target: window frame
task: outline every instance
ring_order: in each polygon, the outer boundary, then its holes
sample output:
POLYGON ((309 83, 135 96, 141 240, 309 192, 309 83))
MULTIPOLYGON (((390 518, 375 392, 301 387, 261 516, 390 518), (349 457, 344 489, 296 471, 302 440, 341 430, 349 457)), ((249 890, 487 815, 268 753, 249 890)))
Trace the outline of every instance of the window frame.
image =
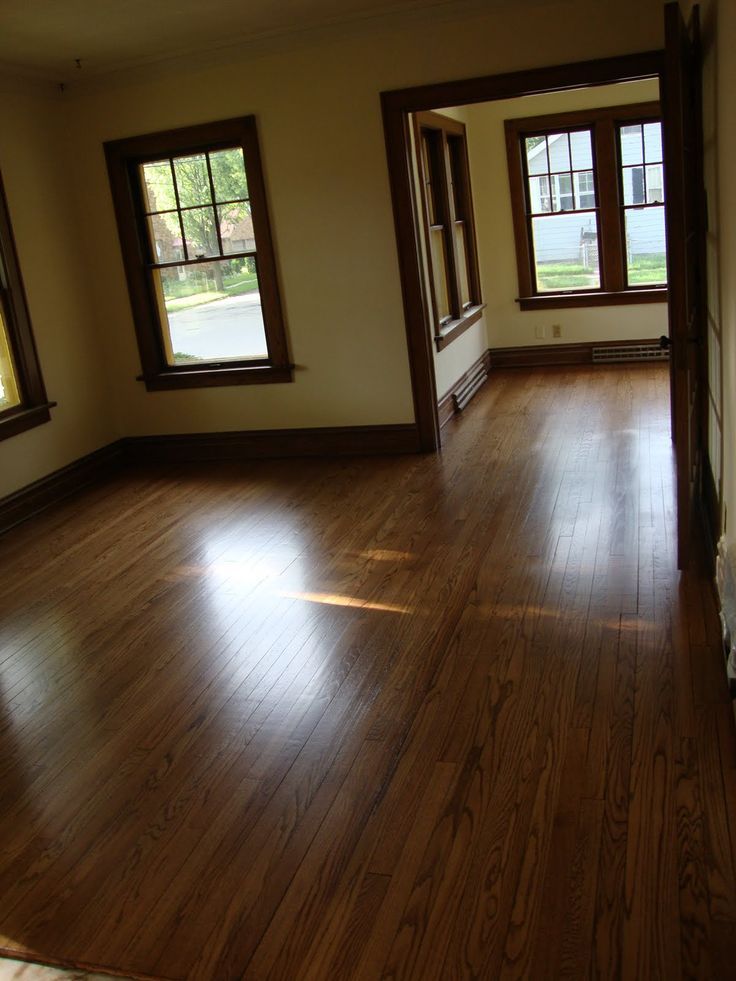
MULTIPOLYGON (((230 385, 291 382, 293 377, 288 348, 255 116, 251 115, 106 142, 104 146, 124 265, 142 367, 141 379, 149 391, 230 385), (148 260, 150 249, 139 169, 141 164, 163 158, 238 147, 243 150, 256 245, 258 277, 268 357, 260 360, 246 359, 170 365, 166 358, 162 325, 149 271, 152 265, 148 260)), ((215 261, 217 256, 202 261, 215 261)))
POLYGON ((627 286, 621 162, 619 142, 619 126, 662 121, 660 102, 648 102, 506 120, 505 129, 511 203, 516 251, 519 293, 517 300, 521 310, 547 309, 659 302, 667 302, 667 285, 627 286), (533 245, 531 239, 527 202, 525 157, 523 148, 525 137, 589 128, 592 134, 594 183, 596 194, 599 238, 600 288, 595 290, 572 290, 541 293, 536 288, 533 245))
POLYGON ((485 305, 482 300, 477 245, 468 156, 466 128, 463 123, 433 111, 414 113, 413 120, 416 163, 420 187, 421 211, 425 242, 432 314, 433 337, 437 351, 441 351, 481 318, 485 305), (439 315, 436 286, 431 255, 431 233, 441 228, 444 247, 445 277, 450 315, 441 319, 439 315), (459 224, 463 226, 465 262, 469 295, 469 303, 462 303, 462 287, 455 230, 459 224), (426 169, 423 148, 426 133, 431 133, 435 145, 433 155, 427 155, 436 172, 428 174, 426 169), (432 224, 427 189, 428 184, 433 188, 434 204, 443 221, 432 224))
POLYGON ((0 175, 0 310, 13 365, 14 378, 20 400, 19 404, 0 411, 0 441, 11 437, 49 421, 51 417, 50 409, 57 404, 48 400, 32 329, 31 321, 2 177, 0 175))

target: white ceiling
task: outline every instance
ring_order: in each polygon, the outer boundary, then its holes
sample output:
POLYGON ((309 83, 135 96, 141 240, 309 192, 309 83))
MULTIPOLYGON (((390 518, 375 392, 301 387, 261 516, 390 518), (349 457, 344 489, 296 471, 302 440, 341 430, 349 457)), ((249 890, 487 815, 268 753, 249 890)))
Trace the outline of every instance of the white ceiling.
POLYGON ((431 7, 461 5, 463 0, 0 0, 0 66, 4 71, 64 82, 80 75, 74 60, 81 59, 81 71, 87 76, 164 58, 275 35, 386 14, 431 7))

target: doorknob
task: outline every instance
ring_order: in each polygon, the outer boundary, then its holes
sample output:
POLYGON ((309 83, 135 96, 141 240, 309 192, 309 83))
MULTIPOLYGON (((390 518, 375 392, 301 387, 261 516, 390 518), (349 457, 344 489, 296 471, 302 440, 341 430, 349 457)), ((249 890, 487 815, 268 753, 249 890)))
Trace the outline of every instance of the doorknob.
POLYGON ((666 335, 662 335, 659 339, 659 345, 661 349, 665 350, 669 350, 671 346, 671 342, 670 338, 666 335))

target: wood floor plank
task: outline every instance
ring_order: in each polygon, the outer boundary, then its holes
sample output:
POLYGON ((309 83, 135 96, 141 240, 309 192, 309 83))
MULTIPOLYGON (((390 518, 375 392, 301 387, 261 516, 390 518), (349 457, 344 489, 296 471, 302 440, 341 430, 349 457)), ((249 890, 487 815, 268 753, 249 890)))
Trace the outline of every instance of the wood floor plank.
POLYGON ((136 976, 181 979, 464 981, 469 978, 727 978, 736 959, 736 739, 711 588, 701 567, 678 574, 667 366, 620 365, 496 371, 465 412, 447 424, 442 454, 386 458, 163 465, 122 471, 0 538, 6 585, 0 599, 0 952, 136 976))

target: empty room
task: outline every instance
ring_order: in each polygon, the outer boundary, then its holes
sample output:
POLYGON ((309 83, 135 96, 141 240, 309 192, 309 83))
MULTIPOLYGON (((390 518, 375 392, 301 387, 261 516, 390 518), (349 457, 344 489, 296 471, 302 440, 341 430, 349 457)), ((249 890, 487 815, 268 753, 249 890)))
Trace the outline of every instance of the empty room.
POLYGON ((0 5, 0 636, 0 978, 261 979, 732 979, 736 962, 736 550, 730 520, 736 506, 736 126, 729 100, 736 84, 736 9, 725 0, 663 4, 660 0, 366 0, 51 3, 0 5))

